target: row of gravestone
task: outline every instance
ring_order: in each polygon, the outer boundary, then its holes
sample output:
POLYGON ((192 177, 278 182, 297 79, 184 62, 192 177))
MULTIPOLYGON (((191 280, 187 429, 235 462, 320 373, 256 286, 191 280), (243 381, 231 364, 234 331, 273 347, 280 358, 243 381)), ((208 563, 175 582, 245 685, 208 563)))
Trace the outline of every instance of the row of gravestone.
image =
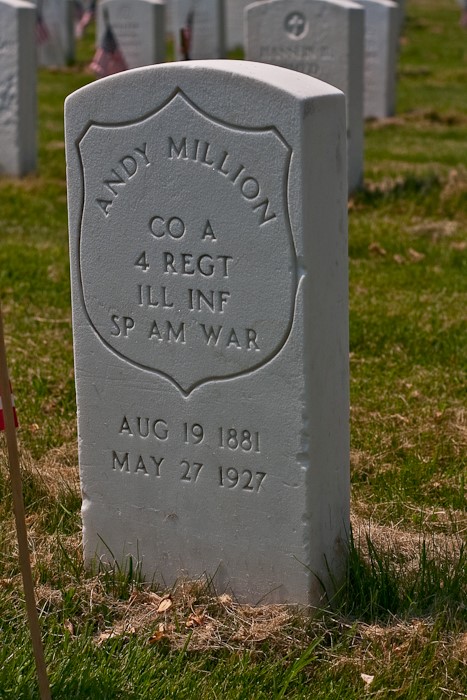
MULTIPOLYGON (((398 26, 400 15, 396 5, 388 0, 360 0, 359 5, 346 0, 277 0, 264 0, 244 7, 246 59, 284 66, 319 78, 341 89, 347 98, 349 165, 349 190, 354 191, 361 183, 363 176, 363 117, 387 117, 394 112, 398 26)), ((0 163, 3 172, 22 174, 34 168, 35 136, 26 134, 26 129, 35 129, 31 117, 36 112, 32 103, 35 82, 31 46, 38 43, 38 62, 44 64, 61 64, 73 57, 73 0, 37 0, 34 39, 24 3, 1 0, 6 18, 2 23, 11 58, 13 53, 17 56, 8 69, 9 80, 18 81, 18 111, 20 99, 28 103, 27 116, 18 115, 17 125, 21 138, 9 145, 27 151, 12 158, 6 152, 0 163), (10 27, 19 22, 23 25, 19 33, 11 32, 10 27)), ((165 3, 161 0, 103 0, 98 5, 98 51, 92 65, 96 73, 101 76, 124 69, 162 62, 165 56, 165 3)), ((199 0, 193 6, 193 0, 173 0, 171 22, 182 27, 175 35, 178 55, 193 58, 218 58, 224 54, 223 6, 220 0, 199 0)), ((11 111, 8 107, 0 119, 9 119, 11 111)), ((11 140, 4 127, 2 140, 11 140)), ((15 100, 6 94, 5 100, 15 100)), ((10 131, 14 121, 10 120, 10 131)))
MULTIPOLYGON (((223 58, 226 51, 244 46, 245 23, 244 12, 247 6, 252 4, 251 0, 144 0, 148 4, 160 5, 163 7, 154 9, 154 16, 149 16, 150 10, 138 8, 138 0, 120 0, 120 7, 113 9, 117 21, 127 26, 126 31, 131 35, 132 27, 137 34, 145 18, 150 23, 163 24, 178 42, 180 29, 185 25, 186 19, 191 13, 196 15, 196 24, 199 28, 199 35, 195 41, 196 46, 194 58, 223 58), (206 51, 209 55, 200 55, 206 51)), ((39 55, 39 63, 46 65, 60 65, 74 59, 74 42, 73 21, 77 13, 77 6, 87 7, 82 0, 32 0, 36 5, 50 36, 51 42, 44 42, 44 46, 39 55)), ((402 24, 404 13, 404 0, 397 0, 398 25, 402 24)), ((290 11, 300 11, 299 2, 294 4, 290 11)), ((88 6, 96 3, 88 0, 88 6)), ((159 36, 156 43, 160 45, 159 36)))

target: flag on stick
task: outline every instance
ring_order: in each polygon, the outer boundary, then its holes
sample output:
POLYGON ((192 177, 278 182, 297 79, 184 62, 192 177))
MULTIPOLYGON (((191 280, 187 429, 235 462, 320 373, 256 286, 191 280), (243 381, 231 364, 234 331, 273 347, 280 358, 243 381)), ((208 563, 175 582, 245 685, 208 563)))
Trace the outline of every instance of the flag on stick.
POLYGON ((90 65, 91 70, 100 78, 124 71, 128 69, 126 62, 118 46, 115 36, 111 27, 107 7, 104 11, 105 32, 100 47, 98 48, 90 65))
POLYGON ((92 0, 88 8, 84 10, 76 26, 75 31, 75 35, 77 39, 82 38, 86 29, 95 17, 96 5, 96 0, 92 0))
POLYGON ((36 41, 38 45, 41 45, 48 41, 50 37, 50 34, 47 26, 43 18, 42 5, 42 0, 37 3, 36 12, 36 22, 35 29, 36 41))
MULTIPOLYGON (((11 381, 9 387, 10 393, 13 412, 14 422, 15 428, 18 428, 18 423, 17 414, 15 406, 15 400, 14 396, 12 392, 11 381)), ((3 406, 1 391, 0 392, 0 431, 5 431, 5 424, 3 406)))
POLYGON ((38 45, 41 45, 48 41, 50 36, 49 31, 45 22, 43 19, 42 14, 38 11, 37 13, 35 30, 36 40, 38 45))
POLYGON ((180 33, 180 37, 181 51, 183 55, 183 60, 190 60, 191 46, 193 28, 194 16, 194 12, 192 9, 187 15, 185 26, 181 28, 180 33))
POLYGON ((19 558, 25 596, 28 619, 31 636, 41 700, 51 700, 50 690, 45 661, 35 597, 29 554, 20 468, 16 432, 14 412, 9 381, 3 327, 2 310, 0 304, 0 393, 3 399, 2 406, 9 460, 9 467, 18 542, 19 558))
POLYGON ((81 0, 74 0, 73 4, 74 12, 74 17, 79 21, 82 17, 84 13, 84 8, 83 1, 81 0))

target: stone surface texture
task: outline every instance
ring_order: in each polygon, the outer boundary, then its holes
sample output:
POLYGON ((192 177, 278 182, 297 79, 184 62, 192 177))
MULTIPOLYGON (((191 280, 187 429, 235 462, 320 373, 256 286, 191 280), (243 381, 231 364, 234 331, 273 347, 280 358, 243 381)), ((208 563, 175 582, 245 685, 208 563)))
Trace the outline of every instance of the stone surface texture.
POLYGON ((239 61, 191 61, 128 71, 82 88, 66 100, 66 141, 74 337, 85 558, 141 562, 145 576, 171 586, 178 577, 213 576, 217 591, 231 590, 239 600, 319 604, 330 570, 338 578, 343 569, 349 522, 347 223, 345 103, 340 91, 308 76, 273 66, 239 61))
POLYGON ((342 90, 346 96, 347 110, 349 180, 349 190, 353 191, 361 185, 363 177, 363 75, 364 43, 364 11, 361 6, 348 0, 267 0, 249 5, 246 10, 246 59, 278 65, 316 77, 342 90))
POLYGON ((104 12, 107 11, 110 24, 119 48, 129 69, 164 62, 165 58, 165 14, 166 8, 164 0, 103 0, 98 4, 96 41, 99 47, 105 32, 104 12))
POLYGON ((181 50, 180 29, 187 26, 188 17, 192 15, 192 30, 190 58, 195 60, 224 58, 226 53, 225 32, 225 11, 224 0, 173 0, 174 29, 177 59, 183 60, 183 55, 181 50))
POLYGON ((34 170, 36 165, 36 77, 35 36, 35 8, 33 4, 20 0, 0 0, 0 176, 5 175, 22 176, 34 170))
POLYGON ((74 0, 36 0, 35 3, 42 17, 48 36, 39 42, 37 54, 39 66, 65 66, 73 62, 75 57, 74 16, 74 0))
POLYGON ((364 118, 382 118, 391 116, 395 113, 397 54, 399 27, 399 10, 398 5, 390 0, 358 0, 359 4, 365 9, 365 48, 364 71, 364 118))

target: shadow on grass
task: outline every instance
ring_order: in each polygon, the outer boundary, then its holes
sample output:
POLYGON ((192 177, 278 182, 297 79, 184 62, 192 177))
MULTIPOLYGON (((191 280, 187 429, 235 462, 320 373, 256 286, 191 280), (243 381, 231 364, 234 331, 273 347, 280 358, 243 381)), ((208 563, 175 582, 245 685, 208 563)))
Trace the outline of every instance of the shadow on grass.
POLYGON ((409 560, 395 548, 388 551, 376 546, 368 533, 357 539, 351 530, 349 542, 348 561, 345 581, 332 602, 342 615, 370 623, 378 621, 386 622, 393 617, 423 616, 436 614, 447 619, 455 617, 459 624, 467 624, 467 550, 463 542, 457 552, 434 553, 426 539, 421 536, 417 556, 409 560))

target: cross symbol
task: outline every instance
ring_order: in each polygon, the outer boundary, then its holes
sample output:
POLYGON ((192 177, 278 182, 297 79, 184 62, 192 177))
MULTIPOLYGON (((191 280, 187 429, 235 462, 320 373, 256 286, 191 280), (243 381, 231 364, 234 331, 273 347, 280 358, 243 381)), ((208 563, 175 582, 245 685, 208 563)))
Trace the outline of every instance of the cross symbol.
POLYGON ((285 28, 288 33, 292 36, 297 37, 301 36, 305 32, 306 26, 306 22, 305 18, 301 13, 297 12, 293 12, 286 17, 285 22, 285 28))

